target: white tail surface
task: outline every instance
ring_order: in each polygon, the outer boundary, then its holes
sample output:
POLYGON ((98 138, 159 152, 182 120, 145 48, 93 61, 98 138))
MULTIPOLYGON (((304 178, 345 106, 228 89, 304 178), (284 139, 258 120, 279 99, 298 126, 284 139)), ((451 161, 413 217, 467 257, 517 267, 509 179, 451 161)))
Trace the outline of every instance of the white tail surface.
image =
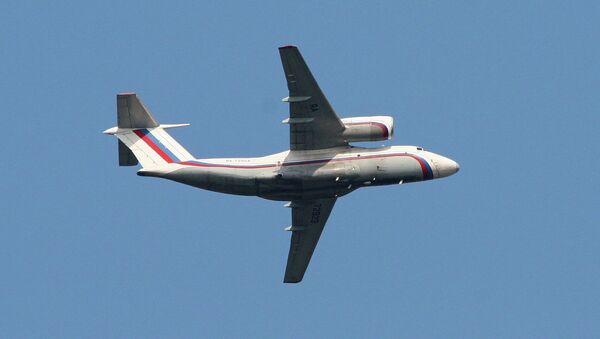
POLYGON ((143 167, 155 167, 164 165, 169 163, 173 163, 191 160, 193 156, 161 127, 155 127, 157 128, 124 130, 120 129, 116 135, 134 154, 137 159, 143 167))
POLYGON ((165 128, 187 126, 187 124, 179 125, 160 125, 154 118, 150 112, 134 93, 117 94, 117 126, 106 131, 103 133, 116 135, 126 148, 119 144, 119 164, 123 166, 137 165, 135 160, 128 151, 129 149, 143 167, 156 167, 171 163, 191 160, 194 157, 182 146, 165 131, 165 128))

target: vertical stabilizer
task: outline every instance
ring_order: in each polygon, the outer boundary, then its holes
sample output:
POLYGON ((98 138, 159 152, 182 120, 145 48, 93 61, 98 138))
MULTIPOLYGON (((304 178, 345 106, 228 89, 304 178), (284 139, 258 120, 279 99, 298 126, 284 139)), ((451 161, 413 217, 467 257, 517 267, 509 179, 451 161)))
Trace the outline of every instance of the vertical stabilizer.
POLYGON ((164 129, 175 127, 185 126, 189 124, 171 125, 160 125, 150 112, 144 105, 135 93, 123 93, 117 95, 117 127, 105 131, 105 133, 117 136, 118 141, 119 166, 133 166, 139 163, 144 167, 158 167, 166 164, 192 160, 193 156, 181 145, 167 133, 164 129))

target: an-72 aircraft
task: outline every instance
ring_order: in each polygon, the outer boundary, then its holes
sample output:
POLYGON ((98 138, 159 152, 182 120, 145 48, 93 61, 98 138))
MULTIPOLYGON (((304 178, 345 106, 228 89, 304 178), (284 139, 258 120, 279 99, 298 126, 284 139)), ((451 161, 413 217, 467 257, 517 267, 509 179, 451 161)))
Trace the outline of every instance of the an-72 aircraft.
POLYGON ((172 125, 160 124, 134 93, 117 94, 117 126, 103 132, 118 137, 119 166, 142 165, 137 175, 164 178, 207 190, 230 194, 256 196, 267 199, 288 202, 285 206, 291 208, 291 225, 285 229, 292 233, 284 283, 296 283, 302 280, 324 227, 337 199, 359 188, 416 182, 451 176, 459 170, 458 162, 415 146, 399 146, 368 148, 352 146, 351 142, 390 140, 393 134, 393 118, 385 116, 359 117, 340 119, 315 80, 296 46, 283 46, 279 50, 289 93, 282 101, 290 104, 289 117, 282 122, 289 125, 290 137, 290 150, 262 157, 197 159, 167 133, 165 129, 188 125, 184 124, 172 125))

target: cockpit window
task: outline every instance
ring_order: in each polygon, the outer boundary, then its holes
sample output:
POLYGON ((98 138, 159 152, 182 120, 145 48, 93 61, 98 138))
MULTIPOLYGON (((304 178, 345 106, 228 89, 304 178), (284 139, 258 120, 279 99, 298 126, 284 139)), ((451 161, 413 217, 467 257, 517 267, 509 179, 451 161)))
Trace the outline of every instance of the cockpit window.
POLYGON ((421 147, 416 147, 417 150, 422 151, 423 151, 423 148, 421 147))

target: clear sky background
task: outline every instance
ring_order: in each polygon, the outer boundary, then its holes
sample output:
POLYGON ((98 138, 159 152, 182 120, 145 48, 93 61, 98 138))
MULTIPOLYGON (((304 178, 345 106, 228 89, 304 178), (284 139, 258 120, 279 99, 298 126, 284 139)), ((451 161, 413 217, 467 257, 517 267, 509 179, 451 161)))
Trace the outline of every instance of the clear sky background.
POLYGON ((103 1, 90 2, 2 1, 0 5, 0 92, 2 127, 0 246, 0 337, 110 338, 155 337, 365 338, 600 338, 600 4, 596 1, 330 1, 201 2, 103 1), (193 123, 171 133, 197 157, 258 156, 288 149, 287 106, 279 100, 288 94, 276 47, 286 44, 297 44, 339 116, 393 115, 397 134, 388 144, 419 145, 457 160, 462 168, 456 176, 424 183, 360 190, 338 201, 302 284, 282 284, 289 244, 290 213, 280 202, 217 194, 158 179, 137 177, 135 168, 117 167, 117 142, 100 132, 116 124, 115 93, 135 90, 161 123, 193 123))

